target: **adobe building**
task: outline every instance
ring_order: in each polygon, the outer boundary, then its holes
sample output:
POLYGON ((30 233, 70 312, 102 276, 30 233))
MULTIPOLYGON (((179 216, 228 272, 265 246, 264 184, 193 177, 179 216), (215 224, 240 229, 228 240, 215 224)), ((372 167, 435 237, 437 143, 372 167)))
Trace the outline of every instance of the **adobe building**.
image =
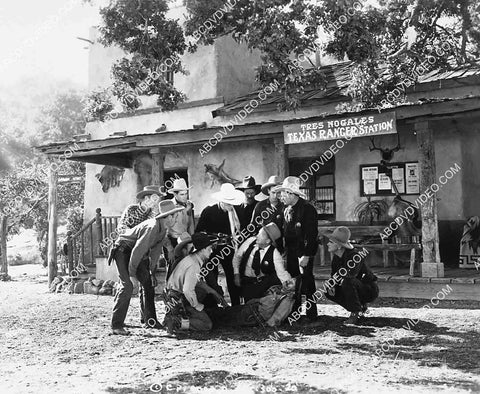
MULTIPOLYGON (((305 91, 299 111, 279 112, 277 107, 283 103, 283 96, 277 92, 278 85, 259 87, 254 83, 254 68, 260 64, 260 57, 227 37, 182 58, 189 75, 174 75, 174 85, 189 97, 177 110, 165 112, 143 100, 145 106, 133 112, 122 113, 107 122, 88 122, 85 132, 90 139, 78 140, 72 159, 87 163, 85 191, 85 224, 94 219, 99 207, 103 218, 102 237, 116 227, 112 220, 118 217, 127 205, 134 202, 137 191, 149 184, 163 185, 174 176, 185 177, 191 187, 190 198, 195 204, 195 215, 212 202, 210 195, 224 183, 241 181, 245 175, 251 175, 261 184, 272 174, 302 176, 305 191, 318 211, 320 232, 340 224, 349 225, 361 235, 378 235, 392 222, 386 216, 372 226, 359 226, 354 213, 355 207, 369 196, 374 200, 383 198, 390 204, 396 194, 381 162, 381 151, 371 149, 374 144, 388 155, 393 148, 398 147, 388 164, 394 167, 394 181, 403 199, 420 205, 422 214, 422 238, 399 250, 416 250, 424 258, 421 267, 415 267, 415 275, 442 279, 448 269, 458 267, 459 243, 466 217, 480 214, 480 201, 475 198, 480 164, 476 154, 480 145, 480 69, 470 66, 451 72, 430 71, 423 74, 416 85, 408 88, 406 103, 388 109, 341 113, 338 109, 351 100, 345 93, 349 80, 350 61, 322 66, 327 78, 326 88, 305 91), (440 185, 437 191, 417 201, 432 184, 440 185)), ((95 44, 90 49, 90 88, 109 85, 110 64, 121 55, 121 51, 95 44)), ((59 142, 38 148, 49 156, 60 156, 74 142, 59 142)), ((392 263, 382 248, 378 248, 369 256, 371 264, 388 265, 392 263)), ((107 276, 102 257, 97 258, 97 273, 107 276)), ((318 260, 325 264, 324 251, 321 247, 318 260)), ((96 33, 92 31, 91 41, 96 41, 96 33)), ((473 260, 465 262, 474 267, 473 260)))

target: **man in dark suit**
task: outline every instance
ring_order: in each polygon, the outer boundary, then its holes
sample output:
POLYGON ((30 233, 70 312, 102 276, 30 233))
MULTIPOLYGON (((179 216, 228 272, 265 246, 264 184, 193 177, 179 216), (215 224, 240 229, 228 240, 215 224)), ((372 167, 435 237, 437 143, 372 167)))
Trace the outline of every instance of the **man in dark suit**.
POLYGON ((275 223, 279 229, 283 229, 283 215, 285 207, 283 203, 280 201, 281 193, 280 191, 274 191, 273 189, 282 183, 279 177, 274 175, 270 177, 266 183, 262 185, 261 190, 262 194, 269 197, 259 201, 256 205, 250 223, 256 226, 257 230, 270 223, 275 223))
MULTIPOLYGON (((240 205, 244 200, 244 194, 240 191, 235 189, 232 184, 226 183, 221 186, 220 191, 211 195, 218 203, 205 208, 202 212, 195 230, 196 232, 219 233, 230 235, 235 239, 242 229, 244 224, 241 220, 241 209, 240 205)), ((213 251, 212 256, 219 258, 226 277, 228 291, 230 295, 231 305, 240 305, 240 289, 235 285, 232 259, 234 254, 232 250, 227 256, 218 252, 224 247, 220 246, 213 251)), ((218 284, 218 266, 215 265, 215 268, 210 270, 205 279, 209 286, 221 294, 223 294, 223 292, 218 284)))
POLYGON ((245 176, 242 185, 237 187, 236 189, 241 191, 245 194, 245 199, 241 206, 241 214, 242 218, 240 219, 242 223, 242 229, 246 227, 251 221, 254 210, 257 204, 257 202, 254 197, 260 193, 261 186, 256 184, 254 177, 250 176, 245 176))
MULTIPOLYGON (((282 185, 273 190, 282 192, 282 199, 286 207, 284 213, 284 224, 283 228, 285 252, 287 263, 287 270, 292 277, 296 277, 300 275, 302 280, 301 291, 301 295, 306 295, 307 299, 311 298, 314 294, 316 290, 315 281, 313 274, 313 261, 318 248, 318 234, 317 213, 315 207, 305 200, 306 196, 299 188, 301 182, 299 178, 290 176, 284 180, 282 185)), ((311 320, 315 320, 317 316, 316 304, 307 310, 307 317, 311 320)), ((296 310, 301 304, 298 300, 292 309, 296 310)))

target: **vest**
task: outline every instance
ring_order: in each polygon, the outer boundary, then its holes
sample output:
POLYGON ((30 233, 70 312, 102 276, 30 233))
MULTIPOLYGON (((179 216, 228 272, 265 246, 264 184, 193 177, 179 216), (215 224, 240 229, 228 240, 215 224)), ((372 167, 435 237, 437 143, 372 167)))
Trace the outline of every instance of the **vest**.
MULTIPOLYGON (((267 250, 263 258, 260 263, 260 271, 265 275, 271 275, 276 273, 273 258, 275 247, 272 245, 270 245, 267 250)), ((242 258, 239 269, 241 277, 245 277, 245 271, 248 260, 253 250, 256 245, 256 242, 252 242, 247 249, 242 258)))

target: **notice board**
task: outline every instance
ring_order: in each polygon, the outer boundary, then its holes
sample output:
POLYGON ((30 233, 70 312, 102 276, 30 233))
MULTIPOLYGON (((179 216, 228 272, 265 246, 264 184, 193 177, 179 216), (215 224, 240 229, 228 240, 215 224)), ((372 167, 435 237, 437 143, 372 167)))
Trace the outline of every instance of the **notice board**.
POLYGON ((390 163, 386 166, 381 164, 370 164, 360 165, 360 196, 390 196, 395 195, 395 189, 393 188, 392 181, 394 182, 400 194, 410 195, 419 194, 420 190, 419 171, 418 162, 406 162, 402 163, 390 163))

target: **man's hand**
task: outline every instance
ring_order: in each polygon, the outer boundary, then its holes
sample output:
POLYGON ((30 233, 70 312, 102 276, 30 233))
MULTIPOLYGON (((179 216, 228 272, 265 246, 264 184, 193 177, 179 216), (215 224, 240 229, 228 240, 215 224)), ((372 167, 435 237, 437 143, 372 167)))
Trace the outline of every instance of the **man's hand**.
POLYGON ((334 287, 332 288, 328 288, 327 293, 331 296, 333 296, 331 297, 335 296, 335 289, 334 287))
POLYGON ((234 282, 237 287, 240 287, 241 285, 241 281, 240 274, 235 274, 234 277, 234 282))
POLYGON ((299 261, 299 265, 304 268, 308 265, 309 260, 309 256, 302 256, 299 261))
POLYGON ((214 296, 218 304, 219 302, 223 307, 227 307, 229 306, 228 304, 222 296, 216 292, 215 292, 214 296))
POLYGON ((152 273, 151 278, 152 287, 155 287, 153 288, 157 287, 158 283, 156 276, 153 274, 152 273))
POLYGON ((172 249, 168 248, 170 249, 167 249, 168 255, 168 262, 170 265, 174 263, 175 259, 174 255, 174 251, 173 247, 172 249))

